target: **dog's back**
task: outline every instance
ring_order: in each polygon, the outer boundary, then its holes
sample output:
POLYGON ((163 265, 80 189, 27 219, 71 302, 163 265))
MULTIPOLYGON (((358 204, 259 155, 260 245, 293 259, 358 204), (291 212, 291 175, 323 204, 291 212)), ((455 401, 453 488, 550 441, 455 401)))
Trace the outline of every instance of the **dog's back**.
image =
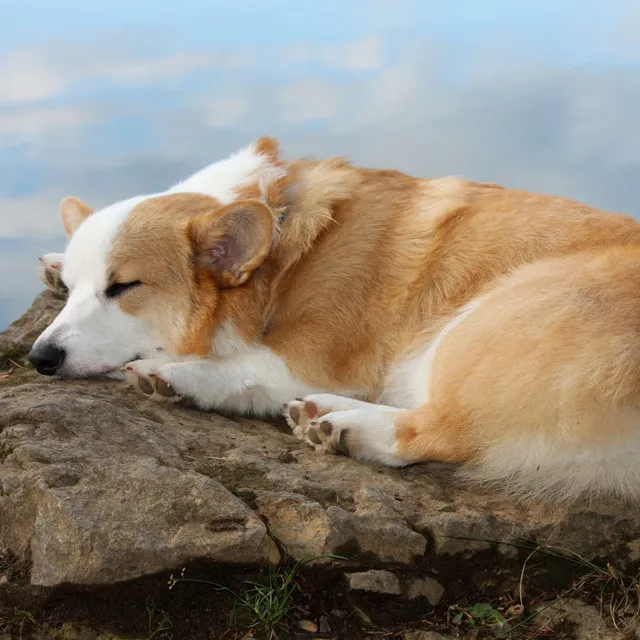
MULTIPOLYGON (((343 194, 323 209, 326 220, 301 260, 296 244, 284 230, 279 251, 296 253, 296 259, 277 295, 278 309, 271 319, 275 330, 264 335, 265 343, 280 347, 280 339, 317 345, 318 358, 291 359, 302 376, 314 369, 318 377, 319 358, 326 362, 327 382, 367 391, 379 388, 385 374, 407 352, 424 343, 464 305, 490 287, 502 276, 530 262, 596 247, 619 246, 640 243, 640 225, 629 216, 604 212, 567 199, 505 189, 495 185, 470 182, 456 177, 419 180, 396 172, 344 167, 333 179, 345 188, 343 194)), ((301 205, 295 205, 294 216, 303 219, 315 216, 315 200, 300 194, 301 205)), ((307 170, 319 173, 324 163, 315 163, 307 170)))
POLYGON ((295 316, 314 320, 299 324, 298 340, 316 345, 320 357, 304 359, 310 367, 322 363, 328 381, 353 389, 378 390, 378 404, 348 404, 325 395, 292 404, 299 423, 307 421, 307 436, 320 450, 347 450, 353 455, 397 465, 432 459, 464 463, 466 476, 524 496, 568 500, 586 494, 615 493, 626 496, 640 495, 640 395, 640 322, 640 225, 630 217, 597 210, 573 201, 450 178, 416 181, 382 172, 356 170, 363 180, 353 198, 336 206, 335 225, 318 244, 290 285, 292 293, 314 282, 295 316))

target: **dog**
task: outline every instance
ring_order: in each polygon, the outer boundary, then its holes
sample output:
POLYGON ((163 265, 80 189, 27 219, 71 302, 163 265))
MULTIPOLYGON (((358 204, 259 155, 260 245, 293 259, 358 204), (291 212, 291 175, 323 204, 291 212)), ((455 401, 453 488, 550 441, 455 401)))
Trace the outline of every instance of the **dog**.
POLYGON ((584 496, 636 498, 640 491, 640 226, 631 216, 597 210, 565 198, 530 193, 454 177, 419 179, 396 171, 358 168, 343 158, 282 160, 276 139, 264 137, 228 158, 212 164, 164 193, 138 196, 95 211, 76 198, 64 198, 59 208, 69 242, 65 252, 42 258, 42 278, 52 289, 69 291, 66 305, 51 325, 39 336, 28 357, 39 373, 64 378, 106 377, 122 379, 162 403, 188 399, 201 409, 268 417, 283 413, 295 436, 323 453, 336 453, 397 467, 433 460, 457 464, 463 479, 478 482, 526 500, 573 501, 584 496))

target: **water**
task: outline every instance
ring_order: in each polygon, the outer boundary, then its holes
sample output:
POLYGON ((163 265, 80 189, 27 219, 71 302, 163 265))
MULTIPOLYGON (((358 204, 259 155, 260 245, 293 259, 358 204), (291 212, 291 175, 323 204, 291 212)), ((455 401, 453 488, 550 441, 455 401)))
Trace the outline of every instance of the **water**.
POLYGON ((637 214, 640 210, 640 13, 639 1, 565 0, 457 0, 331 0, 137 1, 114 0, 97 4, 74 0, 0 1, 0 329, 20 315, 40 288, 35 269, 38 254, 65 248, 57 207, 62 196, 76 195, 95 207, 135 194, 164 189, 196 169, 267 133, 279 137, 287 155, 347 155, 361 165, 397 168, 423 177, 450 174, 573 197, 597 206, 637 214))

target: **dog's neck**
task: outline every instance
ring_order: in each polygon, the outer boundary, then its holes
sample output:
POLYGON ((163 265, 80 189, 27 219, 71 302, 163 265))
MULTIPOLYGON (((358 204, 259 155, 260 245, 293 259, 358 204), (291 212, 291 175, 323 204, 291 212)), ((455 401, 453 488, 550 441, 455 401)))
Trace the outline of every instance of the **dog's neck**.
POLYGON ((317 162, 302 160, 289 164, 287 170, 291 178, 287 187, 282 193, 282 201, 276 209, 276 231, 271 252, 245 285, 223 290, 218 301, 215 321, 211 324, 215 327, 231 325, 245 343, 256 343, 268 331, 281 299, 286 294, 288 275, 292 268, 312 252, 320 235, 330 231, 334 222, 333 213, 337 204, 350 198, 360 177, 342 158, 317 162))

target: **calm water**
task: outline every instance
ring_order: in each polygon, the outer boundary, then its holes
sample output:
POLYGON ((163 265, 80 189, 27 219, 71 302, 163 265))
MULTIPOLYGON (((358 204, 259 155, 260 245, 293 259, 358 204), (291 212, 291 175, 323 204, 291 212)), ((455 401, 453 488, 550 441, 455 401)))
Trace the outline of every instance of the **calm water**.
POLYGON ((138 193, 164 189, 202 165, 219 158, 266 132, 279 137, 287 155, 348 155, 363 165, 396 168, 423 176, 451 174, 575 197, 591 204, 638 215, 640 206, 640 1, 636 0, 475 0, 448 2, 437 0, 324 0, 144 1, 114 0, 97 4, 79 0, 0 1, 0 329, 19 315, 40 288, 34 271, 39 253, 65 248, 56 206, 62 197, 74 194, 96 207, 138 193))

